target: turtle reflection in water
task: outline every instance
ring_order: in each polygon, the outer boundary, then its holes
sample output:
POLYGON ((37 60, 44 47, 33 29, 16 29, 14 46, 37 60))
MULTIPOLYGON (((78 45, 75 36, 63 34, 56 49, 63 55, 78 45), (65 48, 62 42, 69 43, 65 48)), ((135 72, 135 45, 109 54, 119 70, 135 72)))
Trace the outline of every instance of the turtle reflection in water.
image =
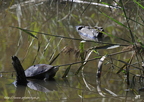
POLYGON ((34 65, 30 67, 26 70, 25 69, 25 74, 27 78, 40 79, 49 80, 53 78, 58 70, 58 67, 50 66, 52 65, 42 64, 36 64, 38 65, 34 65))
POLYGON ((28 84, 27 85, 30 89, 43 92, 49 92, 58 90, 57 87, 57 85, 55 81, 46 81, 46 82, 41 80, 33 79, 34 80, 29 80, 28 84))
POLYGON ((98 26, 93 27, 89 26, 85 26, 81 25, 82 26, 76 26, 76 29, 79 34, 83 40, 88 40, 97 41, 101 41, 103 37, 103 35, 104 29, 101 27, 96 27, 98 26))

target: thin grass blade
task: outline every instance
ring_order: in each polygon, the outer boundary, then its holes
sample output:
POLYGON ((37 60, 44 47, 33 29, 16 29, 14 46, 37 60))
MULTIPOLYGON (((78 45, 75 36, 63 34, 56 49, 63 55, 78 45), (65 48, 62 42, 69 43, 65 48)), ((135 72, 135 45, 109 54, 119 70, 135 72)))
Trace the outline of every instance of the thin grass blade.
POLYGON ((140 4, 140 3, 135 0, 133 0, 135 3, 143 9, 144 9, 144 6, 140 4))
POLYGON ((117 20, 109 16, 105 13, 100 11, 103 15, 107 17, 118 24, 119 25, 120 25, 128 29, 130 29, 128 27, 117 20))
POLYGON ((85 65, 87 63, 83 64, 78 68, 78 69, 75 74, 76 75, 80 72, 85 65))
POLYGON ((66 77, 68 74, 71 67, 71 65, 69 65, 69 66, 65 71, 65 72, 62 77, 62 78, 66 78, 66 77))
POLYGON ((81 61, 84 61, 85 60, 84 51, 84 45, 85 41, 81 41, 80 43, 79 50, 80 48, 80 53, 81 61))
POLYGON ((61 53, 62 52, 58 53, 50 62, 49 65, 50 65, 58 58, 61 53))
POLYGON ((35 35, 30 32, 29 31, 19 27, 14 27, 17 28, 21 30, 27 34, 37 39, 38 39, 35 35))

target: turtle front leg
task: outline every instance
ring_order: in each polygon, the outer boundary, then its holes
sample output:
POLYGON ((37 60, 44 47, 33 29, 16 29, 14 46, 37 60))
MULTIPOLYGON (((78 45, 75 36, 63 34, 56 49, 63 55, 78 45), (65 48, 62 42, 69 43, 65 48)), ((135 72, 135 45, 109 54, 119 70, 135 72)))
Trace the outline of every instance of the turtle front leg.
POLYGON ((45 75, 44 81, 48 81, 49 80, 49 76, 50 75, 46 74, 45 75))

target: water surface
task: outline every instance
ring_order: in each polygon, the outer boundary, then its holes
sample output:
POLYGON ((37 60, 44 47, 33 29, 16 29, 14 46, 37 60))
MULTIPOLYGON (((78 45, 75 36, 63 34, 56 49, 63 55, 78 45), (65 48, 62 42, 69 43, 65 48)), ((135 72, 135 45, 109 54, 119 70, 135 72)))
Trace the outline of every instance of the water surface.
MULTIPOLYGON (((81 39, 76 30, 74 26, 81 25, 99 26, 103 27, 106 33, 114 35, 115 37, 105 37, 104 42, 108 43, 125 44, 129 45, 129 43, 122 40, 116 38, 116 37, 122 38, 131 42, 132 40, 130 36, 129 30, 124 27, 119 25, 111 19, 105 16, 106 14, 124 24, 124 25, 128 25, 123 15, 123 11, 120 9, 113 9, 105 7, 93 5, 78 3, 64 3, 56 2, 56 0, 50 0, 46 1, 44 0, 32 2, 24 0, 20 2, 19 0, 6 2, 6 1, 0 2, 1 7, 0 14, 0 20, 1 18, 0 27, 0 68, 1 76, 0 80, 1 86, 0 98, 3 102, 4 100, 11 101, 16 101, 29 100, 65 102, 90 102, 103 101, 108 102, 139 101, 143 100, 143 92, 139 93, 138 89, 143 87, 143 83, 138 83, 137 79, 135 84, 131 84, 128 86, 125 80, 124 73, 116 74, 120 67, 121 67, 125 64, 116 60, 112 60, 113 65, 110 64, 110 59, 109 57, 103 66, 103 71, 101 79, 97 82, 96 75, 97 66, 99 59, 92 61, 88 62, 85 67, 84 70, 77 75, 75 75, 76 70, 80 67, 80 63, 72 66, 70 71, 66 79, 61 78, 67 66, 60 67, 60 69, 55 77, 55 81, 50 81, 46 82, 38 80, 34 80, 28 87, 23 87, 21 86, 16 88, 12 83, 15 81, 15 72, 13 67, 11 63, 11 56, 15 55, 18 56, 24 68, 25 69, 34 64, 38 64, 43 63, 47 64, 66 46, 73 49, 78 50, 79 48, 80 40, 67 39, 59 37, 35 33, 35 32, 39 32, 53 35, 57 35, 65 37, 81 39), (25 32, 14 27, 16 27, 31 30, 33 35, 35 35, 38 39, 35 38, 29 35, 25 32), (31 88, 32 85, 35 85, 35 89, 34 87, 31 88), (36 86, 38 87, 41 89, 36 89, 36 86), (100 88, 102 92, 98 92, 100 88)), ((62 53, 56 60, 52 65, 59 65, 77 62, 77 61, 81 61, 79 56, 75 56, 73 52, 68 53, 62 53)), ((142 10, 137 6, 131 2, 125 4, 127 13, 131 19, 135 19, 142 24, 141 19, 142 10), (138 17, 137 13, 141 14, 138 17)), ((130 21, 131 28, 133 33, 137 36, 139 40, 143 40, 143 26, 134 22, 130 21)), ((89 59, 121 51, 123 47, 118 48, 109 50, 103 49, 98 50, 99 54, 95 53, 92 54, 89 59)), ((132 56, 132 52, 112 56, 112 58, 124 61, 126 61, 132 56)), ((92 42, 85 42, 85 49, 95 46, 102 46, 103 44, 96 43, 92 42)), ((139 73, 139 70, 132 67, 132 73, 137 72, 139 73)), ((114 5, 112 0, 107 3, 114 5)), ((134 57, 134 63, 138 59, 134 57)), ((132 78, 130 78, 130 82, 132 82, 132 78)), ((137 64, 138 67, 141 64, 137 64)))

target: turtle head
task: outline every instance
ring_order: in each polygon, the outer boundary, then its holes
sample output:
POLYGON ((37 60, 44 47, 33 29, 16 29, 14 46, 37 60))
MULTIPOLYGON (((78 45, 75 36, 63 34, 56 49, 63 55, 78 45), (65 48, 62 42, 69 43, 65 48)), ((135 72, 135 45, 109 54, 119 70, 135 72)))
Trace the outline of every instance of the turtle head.
POLYGON ((53 79, 53 78, 58 70, 60 68, 57 66, 55 66, 47 72, 45 76, 44 80, 49 80, 53 79))

